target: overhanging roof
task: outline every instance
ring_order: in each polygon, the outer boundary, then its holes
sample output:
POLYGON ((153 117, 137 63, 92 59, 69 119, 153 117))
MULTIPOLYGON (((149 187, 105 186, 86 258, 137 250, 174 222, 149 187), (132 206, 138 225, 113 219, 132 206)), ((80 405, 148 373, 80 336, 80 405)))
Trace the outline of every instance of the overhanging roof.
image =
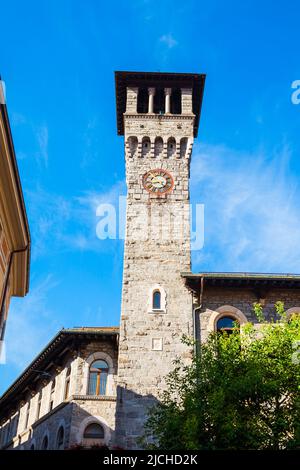
POLYGON ((77 327, 79 328, 62 329, 58 333, 35 358, 24 371, 7 390, 0 398, 0 418, 7 414, 5 413, 13 407, 13 402, 19 402, 21 398, 21 392, 25 392, 27 389, 34 388, 36 379, 47 369, 47 365, 52 364, 60 359, 60 357, 66 349, 74 344, 74 339, 78 340, 83 337, 87 337, 91 336, 96 337, 108 337, 106 338, 117 340, 119 329, 118 327, 77 327))
POLYGON ((181 276, 186 279, 187 285, 195 291, 199 291, 199 286, 202 278, 204 280, 205 286, 222 287, 232 287, 269 288, 267 287, 277 288, 277 287, 289 289, 300 288, 300 274, 270 273, 256 273, 238 272, 234 273, 230 272, 206 272, 194 274, 190 272, 185 273, 181 273, 181 276))
POLYGON ((30 234, 29 227, 24 200, 19 173, 8 115, 6 104, 0 103, 0 139, 3 139, 3 149, 7 148, 7 153, 5 150, 1 156, 1 185, 6 188, 5 202, 9 201, 6 205, 10 207, 9 216, 11 217, 9 229, 14 231, 15 237, 21 240, 16 246, 13 246, 13 250, 21 250, 25 253, 17 253, 18 257, 26 256, 26 271, 24 277, 24 286, 19 287, 17 291, 24 295, 28 292, 29 288, 30 251, 30 234), (12 221, 16 221, 15 225, 12 221), (3 128, 3 134, 1 131, 3 128))
POLYGON ((116 71, 115 74, 116 98, 117 120, 117 131, 118 135, 124 135, 124 128, 123 115, 126 110, 126 87, 131 86, 141 87, 192 88, 193 92, 193 113, 195 114, 194 131, 194 136, 197 136, 203 96, 205 80, 205 74, 179 73, 145 72, 116 71))

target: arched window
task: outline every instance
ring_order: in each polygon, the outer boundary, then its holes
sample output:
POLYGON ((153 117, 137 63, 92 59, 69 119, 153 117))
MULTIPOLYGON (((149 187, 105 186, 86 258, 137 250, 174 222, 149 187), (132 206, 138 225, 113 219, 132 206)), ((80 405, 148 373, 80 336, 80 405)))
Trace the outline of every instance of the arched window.
POLYGON ((226 332, 227 334, 231 334, 236 327, 237 320, 235 318, 228 316, 222 316, 217 322, 216 328, 217 332, 223 333, 226 332))
POLYGON ((172 157, 175 154, 176 150, 176 142, 174 138, 172 137, 171 136, 168 140, 167 147, 167 155, 168 157, 172 157))
POLYGON ((48 448, 48 436, 46 436, 48 435, 44 436, 42 443, 41 450, 47 450, 48 448))
POLYGON ((56 376, 52 381, 51 387, 50 398, 49 411, 53 411, 52 410, 54 407, 55 394, 56 384, 56 376))
POLYGON ((84 439, 91 439, 95 440, 100 439, 104 439, 104 431, 103 426, 98 423, 91 423, 85 428, 84 435, 84 439))
POLYGON ((65 389, 64 398, 65 400, 69 397, 70 387, 71 369, 71 366, 69 366, 66 373, 65 389))
POLYGON ((133 157, 135 156, 137 151, 138 145, 138 140, 136 136, 130 136, 128 139, 129 148, 130 152, 130 156, 133 157))
POLYGON ((33 443, 30 447, 31 452, 32 451, 35 450, 35 447, 33 443))
POLYGON ((148 137, 144 137, 142 140, 142 157, 143 157, 147 156, 150 151, 151 147, 150 138, 148 137))
POLYGON ((155 157, 159 157, 162 154, 163 150, 163 139, 160 137, 156 137, 154 147, 154 155, 155 157))
POLYGON ((89 374, 89 380, 88 395, 105 395, 106 391, 108 371, 109 370, 108 366, 106 362, 102 360, 96 360, 91 364, 89 374))
POLYGON ((157 290, 153 292, 153 297, 152 306, 153 310, 160 310, 161 308, 161 294, 159 290, 157 290))
POLYGON ((185 157, 187 148, 187 142, 188 142, 187 138, 182 138, 180 141, 180 156, 181 158, 185 157))
POLYGON ((62 426, 60 426, 57 434, 56 447, 57 450, 63 450, 64 448, 64 427, 62 426))

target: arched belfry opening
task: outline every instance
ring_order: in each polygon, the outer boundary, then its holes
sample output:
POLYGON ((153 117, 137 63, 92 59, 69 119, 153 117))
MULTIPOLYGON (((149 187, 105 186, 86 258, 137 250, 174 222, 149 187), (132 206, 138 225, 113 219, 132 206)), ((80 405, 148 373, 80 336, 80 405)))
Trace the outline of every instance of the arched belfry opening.
POLYGON ((154 113, 157 114, 164 114, 165 112, 165 100, 164 89, 162 88, 157 88, 155 93, 154 100, 154 113))
POLYGON ((181 98, 181 90, 178 88, 176 88, 172 90, 171 103, 171 113, 174 114, 180 114, 182 113, 181 98))
POLYGON ((138 91, 137 106, 137 112, 140 113, 147 113, 148 111, 148 89, 144 87, 140 87, 138 91))

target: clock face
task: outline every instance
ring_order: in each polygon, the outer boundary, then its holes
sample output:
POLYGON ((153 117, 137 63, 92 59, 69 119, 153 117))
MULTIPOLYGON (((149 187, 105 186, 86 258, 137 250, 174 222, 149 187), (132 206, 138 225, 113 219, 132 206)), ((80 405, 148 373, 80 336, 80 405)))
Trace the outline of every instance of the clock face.
POLYGON ((143 185, 146 190, 151 193, 160 194, 164 194, 171 191, 173 189, 174 183, 173 179, 170 173, 165 170, 161 169, 155 169, 147 172, 143 177, 143 185))

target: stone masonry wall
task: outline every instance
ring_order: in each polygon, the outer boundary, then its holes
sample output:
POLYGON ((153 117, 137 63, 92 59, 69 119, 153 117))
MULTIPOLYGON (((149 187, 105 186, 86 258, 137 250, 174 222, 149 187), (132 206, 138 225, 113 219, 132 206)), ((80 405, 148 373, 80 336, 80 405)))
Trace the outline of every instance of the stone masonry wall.
POLYGON ((117 444, 126 448, 139 448, 138 439, 143 433, 143 427, 148 407, 154 404, 165 386, 165 377, 173 367, 173 362, 178 355, 189 360, 190 352, 181 340, 183 334, 193 335, 192 297, 180 276, 181 271, 190 271, 189 177, 189 167, 193 136, 193 115, 180 116, 124 114, 125 128, 126 178, 128 189, 121 320, 120 331, 116 425, 117 431, 117 444), (175 182, 173 191, 164 196, 151 195, 143 186, 142 177, 148 170, 162 168, 171 174, 175 182), (165 309, 161 312, 152 312, 151 297, 154 288, 159 288, 165 300, 165 309), (163 141, 162 152, 154 151, 158 136, 163 141), (185 153, 179 150, 183 138, 187 143, 185 153), (171 141, 176 143, 175 149, 167 146, 171 141), (143 146, 147 142, 147 148, 143 146))
MULTIPOLYGON (((206 340, 212 326, 219 310, 224 314, 235 314, 235 308, 246 317, 246 320, 254 323, 258 323, 253 310, 253 302, 259 302, 254 290, 242 288, 214 288, 210 287, 205 289, 204 288, 203 306, 199 315, 198 313, 197 330, 197 336, 202 342, 206 340)), ((300 306, 300 292, 296 289, 273 288, 266 293, 263 300, 263 310, 267 320, 271 320, 274 316, 275 311, 274 306, 277 301, 283 301, 286 310, 300 306)))

